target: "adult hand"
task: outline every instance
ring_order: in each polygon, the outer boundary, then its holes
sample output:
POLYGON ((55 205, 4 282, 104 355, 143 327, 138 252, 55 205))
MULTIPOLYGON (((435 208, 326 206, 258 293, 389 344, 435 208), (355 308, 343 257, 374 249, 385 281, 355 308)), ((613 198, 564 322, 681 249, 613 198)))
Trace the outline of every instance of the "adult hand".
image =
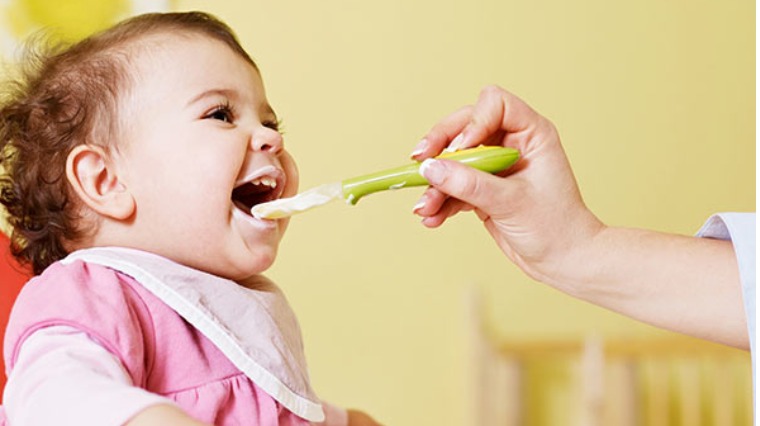
POLYGON ((736 257, 731 242, 669 234, 639 229, 606 226, 594 216, 584 204, 555 127, 516 96, 498 87, 492 86, 484 89, 474 106, 462 108, 437 124, 424 138, 412 155, 417 160, 425 160, 420 170, 432 185, 414 209, 428 227, 439 227, 447 218, 462 210, 475 210, 498 245, 510 259, 531 277, 571 295, 657 326, 744 348, 749 344, 736 257), (429 159, 447 147, 460 149, 480 145, 498 145, 516 148, 521 152, 521 160, 503 175, 494 176, 452 161, 429 159))
POLYGON ((577 250, 582 242, 589 240, 604 227, 584 204, 554 125, 514 95, 499 87, 490 86, 483 89, 475 105, 460 109, 435 125, 419 144, 412 155, 417 160, 427 159, 439 154, 445 147, 462 149, 482 144, 512 147, 520 150, 521 158, 517 164, 500 176, 487 174, 452 161, 440 160, 425 160, 421 172, 432 184, 415 207, 414 212, 423 217, 423 225, 437 228, 449 217, 460 211, 474 209, 494 239, 507 256, 533 278, 542 281, 555 281, 554 275, 568 259, 571 249, 577 250))

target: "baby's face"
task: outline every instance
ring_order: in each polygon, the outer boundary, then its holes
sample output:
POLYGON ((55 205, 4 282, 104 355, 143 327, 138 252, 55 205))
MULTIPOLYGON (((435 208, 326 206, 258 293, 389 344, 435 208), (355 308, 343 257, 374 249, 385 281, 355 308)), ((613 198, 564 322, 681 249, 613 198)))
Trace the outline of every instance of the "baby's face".
POLYGON ((135 63, 139 71, 132 91, 127 95, 125 128, 127 136, 120 145, 115 161, 124 183, 136 200, 136 211, 127 244, 162 255, 183 264, 220 276, 241 282, 265 270, 274 261, 279 243, 287 225, 287 220, 260 220, 251 216, 250 207, 257 203, 295 194, 297 187, 297 172, 293 160, 284 150, 282 137, 277 128, 278 119, 267 101, 262 81, 256 69, 222 42, 196 35, 180 36, 164 35, 161 46, 138 53, 135 63))

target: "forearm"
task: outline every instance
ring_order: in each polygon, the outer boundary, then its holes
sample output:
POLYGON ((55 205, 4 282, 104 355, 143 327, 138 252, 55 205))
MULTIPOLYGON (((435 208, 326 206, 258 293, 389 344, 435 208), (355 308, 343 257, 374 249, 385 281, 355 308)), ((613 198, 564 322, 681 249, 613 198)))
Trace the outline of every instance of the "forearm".
POLYGON ((731 242, 711 239, 682 236, 628 228, 604 227, 588 243, 563 260, 563 264, 554 269, 557 273, 546 279, 547 283, 579 298, 653 325, 742 348, 748 348, 748 338, 738 268, 731 242))

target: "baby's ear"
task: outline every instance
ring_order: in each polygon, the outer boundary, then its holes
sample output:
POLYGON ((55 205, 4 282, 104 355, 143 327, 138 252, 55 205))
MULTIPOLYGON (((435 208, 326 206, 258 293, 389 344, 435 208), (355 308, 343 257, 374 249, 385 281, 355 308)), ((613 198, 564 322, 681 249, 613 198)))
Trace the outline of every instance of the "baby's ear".
POLYGON ((99 214, 117 220, 124 220, 133 215, 135 208, 135 202, 133 196, 121 182, 118 175, 108 160, 108 156, 103 148, 91 145, 79 145, 68 154, 66 165, 66 173, 69 182, 78 196, 86 205, 99 214))

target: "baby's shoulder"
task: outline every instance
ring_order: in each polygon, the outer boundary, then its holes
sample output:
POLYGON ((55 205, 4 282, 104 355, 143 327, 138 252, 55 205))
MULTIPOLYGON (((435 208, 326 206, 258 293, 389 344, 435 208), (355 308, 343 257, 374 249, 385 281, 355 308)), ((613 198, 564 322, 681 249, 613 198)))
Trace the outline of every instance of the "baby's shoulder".
POLYGON ((79 261, 68 263, 57 262, 25 284, 14 303, 8 325, 8 330, 12 335, 14 331, 22 336, 40 328, 55 325, 66 325, 97 334, 124 334, 126 328, 134 329, 133 333, 141 334, 138 329, 145 327, 149 321, 142 297, 134 289, 131 278, 119 272, 103 266, 79 261))
POLYGON ((85 332, 89 337, 124 361, 126 366, 133 378, 142 378, 140 367, 144 353, 143 342, 152 340, 153 328, 150 317, 139 294, 135 292, 128 276, 106 267, 79 261, 69 263, 55 263, 38 276, 30 280, 22 289, 12 309, 5 335, 4 352, 7 365, 13 365, 21 346, 28 336, 43 328, 54 326, 66 326, 85 332))
POLYGON ((96 303, 110 305, 115 303, 120 304, 126 302, 132 292, 129 277, 119 272, 104 266, 89 263, 79 260, 68 263, 56 262, 49 267, 41 274, 32 278, 22 289, 17 300, 17 304, 23 303, 28 299, 33 300, 35 304, 46 304, 51 303, 69 305, 85 303, 86 304, 96 303))

